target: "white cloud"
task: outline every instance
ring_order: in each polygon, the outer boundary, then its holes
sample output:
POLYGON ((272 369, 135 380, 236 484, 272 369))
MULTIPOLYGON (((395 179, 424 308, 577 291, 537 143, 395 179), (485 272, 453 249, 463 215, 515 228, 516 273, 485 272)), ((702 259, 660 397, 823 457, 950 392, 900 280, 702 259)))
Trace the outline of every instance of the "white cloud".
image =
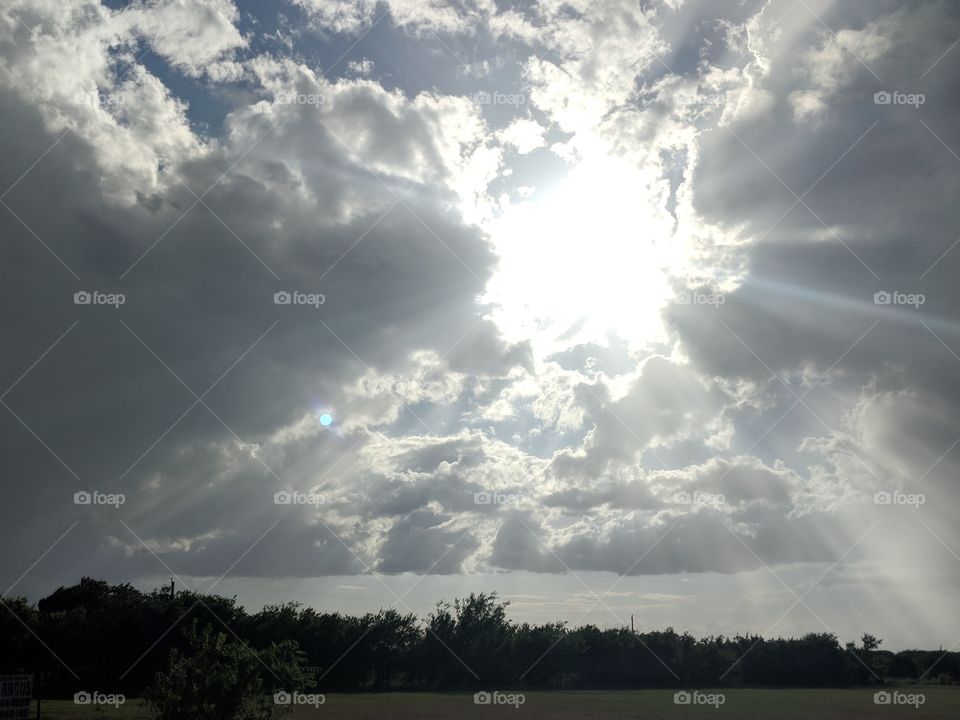
MULTIPOLYGON (((477 21, 493 12, 494 4, 492 0, 477 0, 465 3, 454 3, 447 0, 389 0, 385 5, 394 23, 415 33, 450 33, 471 31, 477 21)), ((321 28, 339 33, 356 33, 364 31, 377 20, 380 3, 375 0, 297 0, 309 13, 314 22, 321 28)))
POLYGON ((133 31, 142 35, 156 52, 164 57, 175 67, 191 76, 201 76, 209 66, 213 65, 218 79, 224 78, 224 66, 214 64, 237 49, 246 45, 235 25, 239 17, 239 12, 231 0, 149 0, 113 16, 133 31))
POLYGON ((516 119, 498 133, 502 142, 516 149, 519 154, 524 155, 545 146, 545 129, 536 121, 529 119, 516 119))

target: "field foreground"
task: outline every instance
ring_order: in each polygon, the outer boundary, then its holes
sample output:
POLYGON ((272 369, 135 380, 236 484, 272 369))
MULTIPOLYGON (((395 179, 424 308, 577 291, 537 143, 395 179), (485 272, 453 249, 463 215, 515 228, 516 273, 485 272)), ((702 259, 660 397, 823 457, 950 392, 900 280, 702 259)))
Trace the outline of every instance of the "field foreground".
MULTIPOLYGON (((874 690, 869 688, 836 690, 804 689, 763 690, 741 689, 722 691, 701 690, 700 693, 723 692, 725 701, 720 705, 675 705, 672 691, 652 690, 620 691, 569 691, 527 692, 522 705, 476 705, 470 693, 329 694, 319 708, 298 706, 292 717, 298 720, 310 718, 328 718, 340 720, 376 720, 393 717, 399 720, 466 718, 528 718, 557 720, 587 718, 601 720, 642 719, 647 720, 708 718, 738 720, 796 720, 808 718, 820 720, 906 718, 919 718, 923 720, 956 720, 960 715, 960 688, 937 686, 911 686, 898 689, 903 694, 923 693, 922 705, 878 705, 874 703, 874 690)), ((85 718, 125 720, 146 720, 149 716, 140 700, 131 700, 119 708, 79 706, 67 701, 43 701, 41 717, 46 720, 71 720, 85 718)))

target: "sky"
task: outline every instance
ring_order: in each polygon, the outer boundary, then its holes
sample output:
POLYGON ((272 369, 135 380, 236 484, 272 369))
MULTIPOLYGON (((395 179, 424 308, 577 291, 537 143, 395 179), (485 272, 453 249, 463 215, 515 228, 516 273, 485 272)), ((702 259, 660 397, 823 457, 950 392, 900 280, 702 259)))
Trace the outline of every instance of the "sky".
POLYGON ((892 649, 960 646, 960 483, 960 205, 960 8, 948 1, 720 0, 387 0, 5 0, 0 6, 0 458, 0 590, 34 600, 85 575, 150 589, 175 579, 179 587, 236 596, 248 608, 292 600, 323 609, 363 613, 387 606, 424 615, 440 600, 496 589, 519 621, 674 628, 698 634, 835 632, 844 643, 870 631, 892 649))

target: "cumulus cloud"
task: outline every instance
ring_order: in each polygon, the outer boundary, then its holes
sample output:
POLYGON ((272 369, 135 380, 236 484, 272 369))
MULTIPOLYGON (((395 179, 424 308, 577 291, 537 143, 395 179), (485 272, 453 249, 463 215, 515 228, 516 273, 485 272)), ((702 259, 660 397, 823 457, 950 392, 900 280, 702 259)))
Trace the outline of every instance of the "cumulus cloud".
POLYGON ((309 13, 313 21, 322 29, 338 33, 355 33, 365 30, 388 14, 393 23, 417 33, 445 32, 449 33, 470 31, 473 22, 490 14, 494 4, 490 0, 462 3, 453 3, 446 0, 391 0, 385 3, 369 0, 297 0, 309 13))
POLYGON ((946 3, 884 3, 865 9, 834 2, 536 3, 504 11, 493 3, 299 2, 289 8, 309 21, 274 44, 228 1, 135 3, 119 10, 77 0, 64 4, 12 2, 0 13, 0 111, 5 120, 0 301, 6 309, 0 439, 11 482, 4 486, 3 537, 27 555, 50 544, 49 531, 83 518, 67 551, 76 568, 158 572, 156 555, 186 574, 216 576, 243 555, 237 574, 262 577, 416 573, 447 577, 475 573, 741 574, 772 567, 833 563, 855 544, 839 585, 869 583, 870 554, 888 550, 882 535, 864 536, 864 522, 909 523, 873 501, 875 492, 925 494, 924 520, 949 544, 955 541, 958 337, 954 273, 960 138, 954 128, 957 12, 946 3), (73 505, 77 490, 125 493, 121 526, 115 509, 73 505), (121 307, 73 303, 76 292, 123 293, 121 307), (922 106, 874 98, 883 92, 924 95, 922 106))

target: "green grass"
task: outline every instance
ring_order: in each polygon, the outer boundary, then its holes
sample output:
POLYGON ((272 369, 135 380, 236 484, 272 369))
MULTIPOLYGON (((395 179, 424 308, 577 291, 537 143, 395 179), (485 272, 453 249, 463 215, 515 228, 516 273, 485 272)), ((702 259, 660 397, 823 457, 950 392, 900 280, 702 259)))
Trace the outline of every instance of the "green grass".
MULTIPOLYGON (((527 692, 524 704, 517 709, 512 706, 474 705, 471 693, 435 693, 329 694, 319 709, 299 707, 293 716, 295 720, 327 718, 345 720, 379 720, 383 718, 402 720, 419 720, 504 718, 548 720, 586 719, 607 720, 635 719, 660 720, 710 718, 728 720, 842 720, 858 718, 881 720, 888 718, 921 718, 925 720, 955 720, 960 717, 960 688, 937 686, 911 686, 898 689, 905 693, 923 692, 926 702, 917 710, 912 706, 886 706, 873 704, 873 689, 814 690, 798 689, 740 689, 723 691, 727 700, 719 707, 674 705, 672 691, 647 690, 631 691, 581 691, 527 692)), ((45 720, 107 719, 112 720, 147 720, 149 716, 141 701, 131 700, 117 710, 112 707, 75 706, 72 702, 44 701, 41 717, 45 720)))

